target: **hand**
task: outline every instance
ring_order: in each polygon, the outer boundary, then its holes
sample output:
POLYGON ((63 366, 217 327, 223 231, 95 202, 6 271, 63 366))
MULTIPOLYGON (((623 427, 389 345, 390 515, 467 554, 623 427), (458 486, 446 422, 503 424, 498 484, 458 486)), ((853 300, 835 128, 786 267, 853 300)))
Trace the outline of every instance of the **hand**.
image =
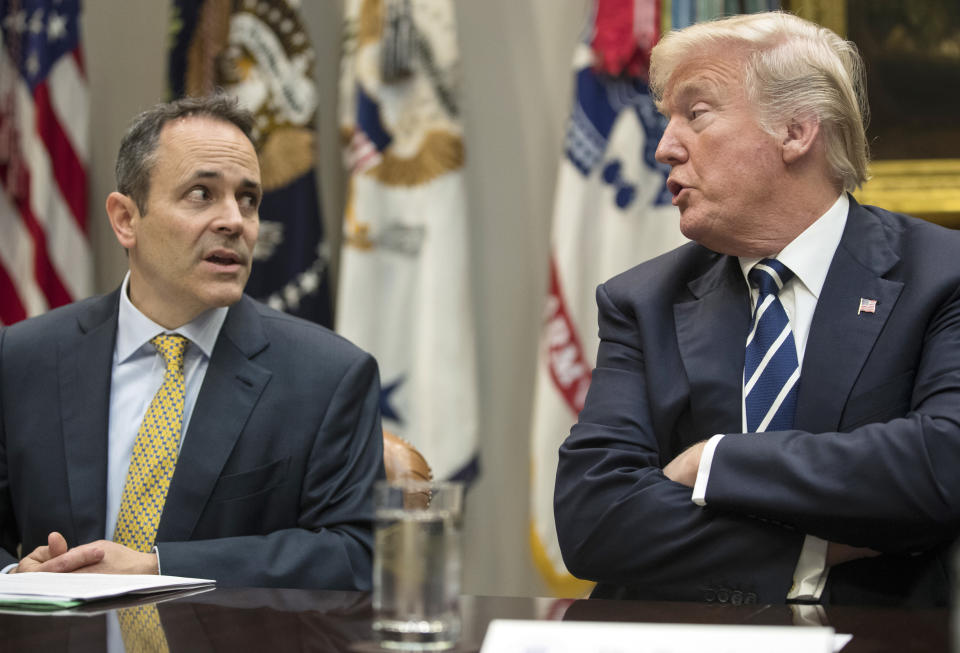
POLYGON ((863 558, 880 556, 880 552, 864 547, 857 547, 835 542, 828 542, 828 546, 826 558, 826 566, 830 567, 863 558))
POLYGON ((70 570, 83 573, 128 574, 144 574, 159 575, 158 559, 156 554, 137 551, 115 542, 104 540, 100 540, 74 548, 70 551, 86 556, 88 552, 99 551, 103 554, 99 558, 86 566, 70 570))
POLYGON ((19 563, 12 573, 33 572, 44 572, 67 573, 74 572, 91 573, 136 574, 158 574, 158 562, 156 554, 139 552, 112 541, 101 540, 68 549, 66 541, 60 533, 53 532, 48 535, 48 545, 36 549, 19 563))
POLYGON ((702 441, 691 446, 676 457, 664 467, 663 471, 666 476, 671 480, 692 488, 695 483, 699 468, 700 460, 707 441, 702 441))
POLYGON ((39 547, 21 560, 17 567, 13 569, 10 573, 35 572, 56 572, 61 573, 74 571, 80 568, 99 563, 104 557, 104 551, 100 548, 95 546, 79 547, 69 550, 65 539, 59 532, 51 532, 48 536, 48 545, 39 547))

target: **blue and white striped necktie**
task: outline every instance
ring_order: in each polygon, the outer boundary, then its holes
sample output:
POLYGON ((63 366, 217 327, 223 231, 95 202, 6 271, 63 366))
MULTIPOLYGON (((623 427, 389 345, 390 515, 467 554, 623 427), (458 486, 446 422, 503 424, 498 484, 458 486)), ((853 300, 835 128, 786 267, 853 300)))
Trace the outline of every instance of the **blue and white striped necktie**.
POLYGON ((762 259, 747 273, 751 284, 759 289, 759 295, 754 313, 751 330, 747 338, 743 379, 744 380, 745 432, 758 432, 791 429, 793 424, 800 371, 795 343, 788 317, 777 294, 794 275, 786 266, 774 259, 762 259))

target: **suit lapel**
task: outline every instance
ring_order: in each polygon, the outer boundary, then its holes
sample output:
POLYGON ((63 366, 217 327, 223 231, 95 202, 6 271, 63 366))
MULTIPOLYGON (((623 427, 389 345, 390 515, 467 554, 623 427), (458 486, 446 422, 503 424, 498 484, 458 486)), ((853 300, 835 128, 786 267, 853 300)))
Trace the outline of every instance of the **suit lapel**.
POLYGON ((216 343, 178 459, 157 534, 157 541, 184 541, 190 538, 240 434, 271 376, 271 372, 249 360, 269 344, 252 300, 245 297, 239 303, 231 307, 216 343))
POLYGON ((802 366, 795 423, 798 428, 814 433, 838 430, 844 406, 865 362, 894 307, 904 284, 881 278, 900 258, 892 249, 880 220, 852 200, 843 236, 830 267, 814 313, 802 366), (858 313, 860 298, 877 300, 875 313, 858 313))
POLYGON ((105 525, 109 405, 113 354, 118 312, 119 290, 95 301, 78 319, 78 333, 58 344, 58 375, 63 438, 74 533, 65 535, 70 544, 93 541, 104 537, 105 525))
POLYGON ((693 424, 703 432, 694 435, 698 440, 720 432, 738 432, 742 429, 741 406, 743 361, 746 336, 749 326, 749 294, 736 258, 719 255, 717 262, 702 276, 687 285, 696 300, 674 304, 674 314, 680 355, 689 381, 693 424))

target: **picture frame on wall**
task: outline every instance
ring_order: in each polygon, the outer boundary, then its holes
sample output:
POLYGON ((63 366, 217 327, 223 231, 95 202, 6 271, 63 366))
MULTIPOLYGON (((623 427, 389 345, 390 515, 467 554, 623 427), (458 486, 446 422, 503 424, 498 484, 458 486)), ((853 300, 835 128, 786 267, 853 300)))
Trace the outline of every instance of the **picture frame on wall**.
POLYGON ((956 120, 956 107, 960 105, 960 4, 955 0, 844 0, 791 0, 783 3, 785 9, 830 28, 856 43, 865 61, 871 117, 867 132, 872 154, 871 179, 855 196, 858 201, 917 216, 951 227, 960 228, 960 121, 956 120))

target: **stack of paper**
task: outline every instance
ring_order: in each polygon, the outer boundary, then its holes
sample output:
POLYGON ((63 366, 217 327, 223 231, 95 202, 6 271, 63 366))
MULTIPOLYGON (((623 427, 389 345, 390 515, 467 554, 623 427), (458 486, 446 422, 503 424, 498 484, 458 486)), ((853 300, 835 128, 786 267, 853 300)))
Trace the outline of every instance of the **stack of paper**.
POLYGON ((157 575, 118 575, 104 574, 31 572, 33 573, 0 574, 0 609, 7 608, 49 611, 75 607, 88 602, 128 595, 144 595, 191 589, 213 587, 214 580, 157 575))

